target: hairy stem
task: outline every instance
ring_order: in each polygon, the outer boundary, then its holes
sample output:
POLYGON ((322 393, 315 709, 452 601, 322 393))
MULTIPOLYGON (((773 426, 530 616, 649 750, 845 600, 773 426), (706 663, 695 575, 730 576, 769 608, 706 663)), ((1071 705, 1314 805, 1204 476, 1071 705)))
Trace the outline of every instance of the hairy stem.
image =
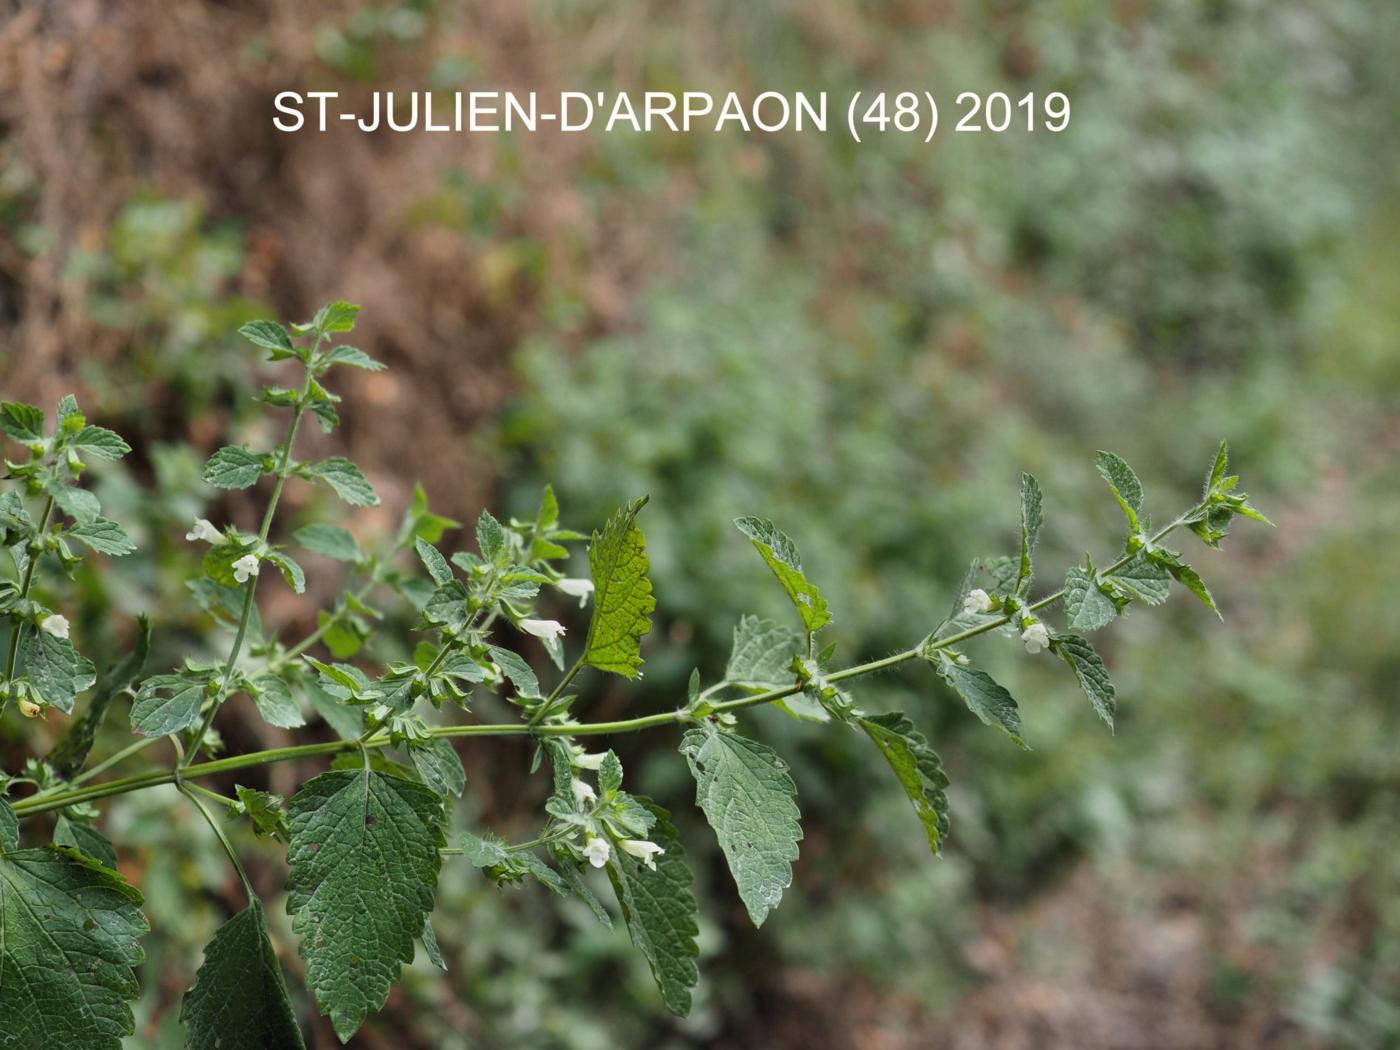
POLYGON ((199 799, 195 792, 211 795, 222 801, 222 797, 190 784, 178 783, 177 788, 195 807, 204 818, 227 854, 241 882, 250 903, 258 898, 249 878, 231 842, 222 828, 215 820, 213 816, 199 799))
MULTIPOLYGON (((54 496, 48 496, 30 551, 30 556, 21 583, 19 600, 27 599, 31 590, 38 561, 42 554, 44 537, 55 505, 54 496)), ((21 637, 26 624, 23 620, 14 622, 9 643, 4 679, 8 683, 14 676, 21 637)), ((3 714, 9 698, 7 694, 0 698, 0 717, 3 714)))
POLYGON ((554 708, 560 696, 584 665, 584 655, 581 655, 568 670, 548 696, 528 721, 528 726, 533 727, 544 721, 554 708))
MULTIPOLYGON (((254 604, 259 575, 255 574, 246 581, 243 605, 237 631, 225 665, 217 695, 213 698, 185 757, 179 764, 182 769, 190 766, 197 757, 217 713, 228 696, 230 685, 244 643, 254 604)), ((262 520, 258 538, 260 549, 266 545, 279 501, 288 476, 292 449, 310 391, 313 375, 308 367, 300 396, 294 408, 286 437, 279 450, 275 484, 262 520)))
MULTIPOLYGON (((13 809, 18 816, 27 816, 101 798, 193 778, 211 776, 278 762, 388 746, 391 742, 388 733, 378 732, 362 739, 333 741, 272 749, 186 766, 172 770, 155 770, 52 796, 34 796, 14 803, 13 809)), ((683 708, 629 719, 601 722, 530 725, 523 722, 433 727, 426 732, 433 737, 574 736, 602 736, 694 722, 696 715, 683 708)), ((843 681, 886 670, 997 629, 1010 622, 1011 616, 1000 616, 994 620, 895 654, 835 671, 826 676, 828 681, 843 681)), ((800 681, 750 696, 713 704, 708 710, 717 713, 764 705, 797 694, 803 689, 800 681)), ((1030 611, 1039 611, 1064 597, 1062 588, 1026 607, 1030 611)), ((1189 518, 1192 512, 1187 512, 1150 538, 1157 543, 1189 518)), ((1126 566, 1137 554, 1126 554, 1101 572, 1105 576, 1126 566)))

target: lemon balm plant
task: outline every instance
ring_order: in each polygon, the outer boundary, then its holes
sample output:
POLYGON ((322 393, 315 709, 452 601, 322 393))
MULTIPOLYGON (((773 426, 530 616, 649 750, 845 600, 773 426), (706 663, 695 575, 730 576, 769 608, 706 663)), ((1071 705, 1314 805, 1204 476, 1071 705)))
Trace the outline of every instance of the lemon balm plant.
POLYGON ((697 669, 674 708, 610 722, 577 717, 570 685, 585 670, 638 678, 654 603, 637 498, 588 537, 560 527, 558 505, 548 488, 534 519, 501 521, 483 512, 471 548, 443 553, 443 536, 458 524, 431 512, 420 488, 392 538, 373 551, 336 523, 309 524, 284 538, 276 533, 278 503, 288 482, 324 484, 351 506, 379 503, 365 475, 347 459, 299 460, 296 437, 308 417, 332 431, 341 399, 324 384, 337 368, 380 369, 371 357, 336 338, 353 329, 358 307, 336 301, 306 324, 248 323, 241 334, 298 374, 293 386, 264 388, 262 401, 288 416, 284 439, 273 449, 225 446, 208 459, 203 478, 220 489, 268 489, 257 532, 196 519, 184 537, 205 551, 189 593, 228 640, 220 658, 146 669, 151 623, 140 617, 131 653, 99 675, 61 609, 45 605, 88 550, 107 557, 133 556, 136 547, 80 482, 90 460, 116 460, 131 450, 115 432, 86 423, 73 397, 63 399, 52 424, 36 406, 4 402, 0 427, 28 456, 6 462, 9 486, 0 497, 0 538, 13 570, 0 581, 0 616, 9 630, 0 682, 0 711, 68 720, 56 746, 0 783, 0 1047, 116 1047, 130 1031, 145 921, 140 892, 117 871, 117 850, 98 828, 102 798, 170 784, 208 821, 243 884, 248 905, 217 930, 181 1009, 188 1047, 301 1047, 303 1042, 261 907, 225 825, 241 821, 287 858, 286 899, 311 995, 344 1041, 380 1006, 417 944, 441 964, 430 918, 441 864, 466 862, 500 885, 536 880, 558 895, 579 897, 604 925, 613 923, 606 885, 669 1010, 685 1015, 697 980, 695 903, 685 851, 665 808, 626 789, 619 759, 592 739, 653 729, 674 733, 743 904, 759 926, 789 888, 802 834, 795 787, 780 756, 739 729, 743 709, 763 705, 866 737, 904 791, 935 855, 949 834, 945 776, 938 756, 907 714, 863 712, 849 683, 905 663, 926 664, 977 717, 1025 747, 1018 701, 970 660, 966 644, 990 634, 1063 662, 1111 728, 1116 694, 1104 664, 1086 637, 1136 604, 1159 605, 1178 581, 1215 611, 1214 597, 1166 538, 1184 528, 1216 548, 1237 515, 1265 520, 1238 488, 1221 444, 1197 505, 1154 528, 1138 477, 1120 457, 1100 452, 1096 465, 1127 519, 1124 549, 1100 568, 1086 557, 1051 594, 1032 592, 1043 497, 1034 477, 1021 478, 1019 551, 973 563, 947 614, 903 652, 842 668, 824 634, 834 617, 789 537, 768 520, 748 516, 735 522, 795 606, 791 624, 744 616, 724 672, 706 685, 697 669), (454 737, 526 736, 553 785, 534 839, 510 843, 483 829, 452 832, 451 807, 467 786, 454 737), (297 548, 346 563, 342 593, 311 634, 290 644, 262 623, 256 597, 269 581, 305 592, 297 548), (214 758, 220 708, 245 695, 269 724, 291 730, 322 720, 310 743, 214 758), (361 657, 382 597, 406 602, 419 618, 412 658, 375 668, 361 657), (208 779, 294 758, 328 764, 287 799, 235 783, 231 797, 211 789, 208 779), (591 609, 581 632, 536 613, 540 594, 553 589, 591 609), (93 762, 100 727, 124 707, 134 740, 93 762), (493 724, 469 719, 477 691, 497 692, 518 714, 493 724), (586 540, 590 577, 566 577, 559 566, 586 540), (423 718, 429 708, 460 714, 442 726, 423 718), (153 745, 165 742, 173 759, 152 765, 153 745))

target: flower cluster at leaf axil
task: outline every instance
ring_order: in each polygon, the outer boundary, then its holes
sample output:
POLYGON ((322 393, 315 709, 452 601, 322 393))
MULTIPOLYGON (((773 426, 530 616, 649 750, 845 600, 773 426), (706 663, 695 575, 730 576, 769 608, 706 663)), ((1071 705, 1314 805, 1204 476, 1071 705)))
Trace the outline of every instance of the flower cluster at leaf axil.
POLYGON ((0 403, 0 428, 28 457, 9 462, 0 507, 0 620, 5 626, 0 705, 60 727, 57 745, 18 774, 0 777, 0 887, 0 930, 32 931, 35 914, 65 935, 0 937, 0 1028, 14 1045, 108 1048, 132 1032, 142 898, 110 860, 99 801, 123 792, 170 784, 211 825, 250 901, 216 933, 180 1012, 190 1048, 223 1046, 233 1000, 266 1046, 305 1046, 258 898, 238 858, 242 850, 286 851, 286 900, 311 999, 345 1041, 383 1004, 416 939, 437 952, 430 916, 441 865, 466 862, 497 886, 536 882, 611 925, 610 893, 669 1010, 685 1015, 697 980, 697 906, 685 849, 665 807, 625 788, 622 762, 595 739, 648 730, 680 733, 678 749, 749 917, 761 925, 789 889, 802 835, 796 787, 781 756, 740 728, 746 708, 770 705, 825 732, 855 734, 909 800, 919 832, 935 855, 949 839, 948 776, 914 716, 863 710, 857 679, 901 665, 927 665, 972 715, 1024 747, 1022 705, 974 662, 970 642, 1007 640, 1060 660, 1110 727, 1117 702, 1108 669, 1086 636, 1136 606, 1159 604, 1177 582, 1215 611, 1212 593, 1165 537, 1183 527, 1217 548, 1236 516, 1264 520, 1240 490, 1222 443, 1197 504, 1154 531, 1138 477, 1118 456, 1100 452, 1096 464, 1127 521, 1121 552, 1100 568, 1087 558, 1049 595, 1033 596, 1043 509, 1037 480, 1021 478, 1018 541, 1010 554, 975 560, 945 615, 906 651, 841 667, 831 608, 791 537, 765 518, 737 518, 735 542, 747 542, 793 607, 786 622, 743 616, 727 663, 708 685, 697 668, 682 703, 612 721, 589 720, 572 683, 588 673, 638 679, 655 606, 639 497, 588 536, 562 527, 555 494, 547 487, 532 518, 503 520, 483 511, 466 541, 455 538, 461 524, 434 512, 420 487, 389 532, 313 520, 288 533, 276 515, 287 484, 315 484, 355 509, 380 503, 370 479, 347 458, 300 459, 302 424, 336 428, 343 399, 330 388, 340 369, 379 370, 372 356, 346 342, 359 307, 335 301, 302 325, 254 320, 240 331, 290 382, 262 388, 262 402, 287 424, 274 447, 228 444, 209 455, 203 473, 208 515, 178 524, 199 560, 188 594, 213 625, 214 651, 193 653, 176 668, 147 668, 152 623, 143 615, 131 629, 131 651, 102 674, 75 647, 94 620, 70 581, 85 555, 128 557, 136 546, 82 480, 89 461, 117 460, 131 450, 115 432, 88 423, 70 396, 51 422, 38 406, 0 403), (484 828, 466 829, 453 805, 468 789, 456 743, 488 736, 523 738, 549 788, 534 835, 513 843, 484 828), (339 566, 338 593, 305 638, 286 640, 259 614, 259 596, 274 586, 307 592, 302 552, 339 566), (220 757, 219 712, 243 696, 269 725, 288 732, 323 723, 310 742, 220 757), (255 786, 259 767, 292 758, 329 764, 286 799, 255 786), (121 708, 136 740, 93 762, 104 718, 121 708), (221 490, 265 492, 255 533, 238 527, 247 503, 219 504, 221 490), (413 635, 381 649, 371 644, 395 610, 413 621, 413 635), (45 848, 41 813, 60 813, 63 851, 45 848), (506 721, 482 722, 475 702, 488 693, 499 699, 506 721), (169 741, 175 764, 151 767, 146 747, 169 741), (366 924, 364 886, 385 904, 366 924), (73 960, 104 960, 73 980, 73 960), (221 777, 231 797, 198 783, 221 777))

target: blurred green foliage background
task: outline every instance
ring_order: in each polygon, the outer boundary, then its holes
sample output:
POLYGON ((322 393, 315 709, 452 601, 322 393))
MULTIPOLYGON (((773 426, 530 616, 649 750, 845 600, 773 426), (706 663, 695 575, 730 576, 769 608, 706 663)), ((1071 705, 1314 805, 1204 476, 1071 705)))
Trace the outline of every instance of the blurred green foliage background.
MULTIPOLYGON (((465 520, 485 504, 524 515, 552 480, 570 525, 586 529, 641 492, 659 610, 640 690, 591 679, 579 710, 604 718, 674 705, 692 666, 714 675, 741 613, 784 614, 780 595, 729 519, 762 513, 793 535, 833 605, 841 656, 853 662, 908 646, 941 616, 969 558, 1011 546, 1019 470, 1035 471, 1047 493, 1043 564, 1061 569, 1083 558, 1069 538, 1094 534, 1109 555, 1119 516, 1091 469, 1094 448, 1112 448, 1136 466, 1159 518, 1189 503, 1220 436, 1277 532, 1240 526, 1223 555, 1194 557, 1226 613, 1223 627, 1187 597, 1114 626, 1102 647, 1120 689, 1117 735, 1107 735, 1066 674, 993 638, 977 656, 1022 701, 1031 753, 1017 752, 917 669, 862 684, 860 704, 909 710, 939 748, 953 781, 953 845, 933 864, 897 787, 843 739, 765 710, 750 724, 792 762, 808 829, 793 891, 760 934, 749 929, 666 734, 618 742, 628 773, 675 810, 702 869, 704 976, 693 1018, 670 1022, 624 938, 530 890, 503 896, 462 865, 446 867, 436 926, 452 971, 442 980, 423 961, 354 1045, 368 1047, 1400 1047, 1400 770, 1395 753, 1400 521, 1400 257, 1399 8, 1388 0, 710 3, 180 2, 164 6, 22 3, 0 30, 0 355, 5 396, 51 401, 68 390, 138 447, 136 468, 103 477, 104 503, 158 559, 159 572, 114 565, 79 580, 91 630, 118 649, 126 617, 148 607, 166 615, 165 659, 202 645, 200 619, 180 595, 189 560, 176 531, 215 497, 196 483, 199 455, 254 416, 252 358, 231 333, 261 311, 301 319, 328 297, 363 302, 360 344, 392 366, 348 388, 345 440, 390 505, 351 523, 362 534, 388 529, 421 475, 437 508, 465 520), (270 127, 277 90, 441 89, 876 90, 1067 92, 1075 113, 1066 133, 870 137, 859 147, 838 135, 281 135, 270 127)), ((148 897, 153 924, 137 1046, 178 1046, 177 1004, 212 930, 239 898, 215 846, 159 791, 109 804, 103 824, 148 897)), ((540 787, 525 778, 528 750, 463 746, 471 785, 457 820, 526 834, 540 787)), ((292 631, 314 623, 314 608, 280 601, 263 612, 292 631)), ((249 840, 260 888, 277 893, 279 859, 249 840)), ((220 724, 234 747, 272 740, 264 727, 220 724)), ((7 769, 37 746, 6 722, 7 769)))

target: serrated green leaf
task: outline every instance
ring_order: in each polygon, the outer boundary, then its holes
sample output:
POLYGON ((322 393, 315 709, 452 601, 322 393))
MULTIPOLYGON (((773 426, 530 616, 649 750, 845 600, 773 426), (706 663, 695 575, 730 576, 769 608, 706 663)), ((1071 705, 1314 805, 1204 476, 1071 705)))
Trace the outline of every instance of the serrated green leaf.
POLYGON ((193 987, 184 996, 179 1017, 186 1027, 187 1050, 303 1050, 305 1044, 297 1025, 280 966, 268 934, 261 904, 257 899, 222 925, 208 944, 193 987))
POLYGON ((1090 700, 1095 710, 1112 730, 1114 723, 1116 704, 1115 690, 1102 659, 1087 640, 1077 635, 1066 634, 1057 636, 1052 640, 1051 650, 1064 659, 1074 672, 1083 690, 1090 700))
POLYGON ((924 828, 930 848, 935 856, 940 852, 941 846, 949 831, 949 813, 946 792, 948 780, 943 771, 939 757, 909 719, 900 712, 857 718, 857 722, 881 752, 900 781, 924 828))
POLYGON ((1220 612, 1210 591, 1199 575, 1188 565, 1164 551, 1158 552, 1168 572, 1196 596, 1223 621, 1223 616, 1220 612))
POLYGON ((1110 623, 1118 613, 1112 600, 1098 586, 1096 573, 1077 566, 1068 570, 1064 585, 1065 595, 1064 599, 1066 614, 1070 628, 1079 631, 1094 631, 1110 623))
POLYGON ((485 870, 505 864, 510 860, 510 854, 503 840, 488 831, 479 836, 471 832, 463 832, 461 836, 463 853, 467 860, 479 869, 485 870))
POLYGON ((311 475, 326 482, 344 502, 357 506, 376 506, 380 502, 371 485, 354 463, 342 457, 333 457, 307 467, 311 475))
POLYGON ((541 532, 548 532, 557 526, 560 512, 557 497, 551 484, 546 483, 542 492, 541 503, 537 516, 536 523, 537 530, 541 532))
POLYGON ((68 639, 56 637, 41 629, 32 629, 24 633, 19 648, 19 665, 31 684, 47 703, 66 714, 71 714, 77 695, 92 686, 96 680, 95 668, 90 661, 78 654, 68 639))
POLYGON ((45 418, 43 411, 38 407, 24 403, 7 401, 0 403, 0 429, 17 442, 28 444, 42 441, 45 418))
POLYGON ((118 866, 117 856, 111 843, 105 836, 90 825, 69 819, 67 815, 61 814, 56 822, 53 834, 53 843, 58 846, 68 847, 101 864, 110 870, 116 871, 118 866))
POLYGON ((786 764, 770 747, 735 733, 722 733, 710 727, 687 731, 680 746, 697 784, 696 800, 715 832, 753 924, 760 927, 770 911, 779 905, 783 892, 792 883, 792 863, 797 859, 802 832, 795 788, 786 764))
POLYGON ((293 590, 297 594, 304 594, 306 583, 304 571, 296 561, 282 551, 271 550, 266 553, 265 558, 279 570, 285 581, 293 590))
POLYGON ((290 830, 288 826, 284 801, 279 795, 236 784, 235 793, 252 824, 255 836, 262 837, 266 836, 285 843, 290 840, 290 830))
POLYGON ((614 751, 609 750, 604 755, 598 771, 598 781, 599 789, 603 796, 612 795, 620 791, 623 781, 623 771, 620 760, 614 751))
POLYGON ((135 552, 136 546, 127 535, 119 524, 108 519, 98 518, 90 522, 80 523, 67 530, 64 534, 82 543, 97 552, 111 556, 122 556, 135 552))
POLYGON ((72 439, 71 446, 79 452, 105 460, 118 460, 131 451, 129 444, 117 433, 104 427, 89 425, 82 428, 72 439))
POLYGON ((313 681, 304 682, 304 694, 316 711, 342 740, 355 740, 364 730, 364 714, 362 710, 348 705, 313 681))
POLYGON ((488 644, 487 649, 492 659, 514 686, 519 697, 523 699, 538 699, 541 695, 537 676, 526 662, 516 652, 488 644))
POLYGON ((70 723, 64 734, 45 758, 59 777, 67 779, 75 775, 84 765, 113 700, 141 674, 149 654, 151 628, 148 616, 140 615, 137 619, 136 637, 130 652, 102 675, 83 715, 70 723))
POLYGON ((572 857, 556 853, 555 857, 558 864, 557 873, 573 895, 579 899, 602 925, 610 931, 613 927, 613 918, 589 885, 583 871, 572 857))
POLYGON ((687 1016, 691 1005, 691 990, 698 981, 696 902, 690 887, 693 877, 668 812, 646 798, 637 799, 656 819, 649 838, 666 851, 655 859, 655 871, 621 850, 615 848, 608 863, 608 873, 634 945, 647 959, 667 1010, 678 1016, 687 1016))
POLYGON ((433 591, 423 609, 424 619, 433 624, 458 630, 467 623, 471 616, 468 591, 462 580, 454 579, 433 591))
POLYGON ((174 675, 159 675, 146 679, 140 686, 130 712, 130 724, 133 732, 145 736, 158 737, 181 731, 194 725, 198 720, 207 689, 205 679, 174 675))
POLYGON ((725 681, 756 689, 764 689, 791 684, 796 679, 792 667, 793 658, 801 653, 801 634, 772 621, 753 616, 744 616, 734 630, 733 645, 725 673, 725 681))
POLYGON ((414 489, 413 496, 401 522, 398 541, 401 547, 413 536, 418 536, 430 543, 438 543, 447 529, 460 527, 460 522, 429 512, 427 496, 421 485, 417 484, 414 489))
POLYGON ((800 555, 794 542, 769 520, 755 517, 740 517, 733 523, 752 543, 781 584, 798 611, 807 632, 811 634, 832 621, 826 602, 819 589, 806 578, 802 570, 800 555))
POLYGON ((340 300, 326 305, 319 310, 312 321, 312 327, 319 332, 328 334, 353 330, 355 321, 360 310, 359 305, 340 300))
POLYGON ((0 1045, 18 1048, 61 1048, 65 1050, 120 1050, 123 1038, 133 1033, 135 1023, 128 1003, 140 994, 135 971, 145 956, 138 942, 149 928, 140 910, 143 896, 116 873, 70 849, 47 847, 39 849, 9 850, 0 856, 0 1045))
POLYGON ((476 532, 478 547, 483 558, 493 562, 502 552, 505 546, 505 532, 499 521, 488 511, 483 510, 477 521, 476 532))
POLYGON ((61 398, 57 407, 57 416, 58 430, 63 433, 72 434, 80 430, 86 421, 80 410, 75 396, 70 393, 61 398))
POLYGON ((1130 595, 1155 606, 1166 600, 1170 590, 1170 576, 1163 567, 1139 554, 1125 566, 1106 577, 1107 581, 1118 585, 1130 595))
POLYGON ((0 797, 0 854, 19 848, 19 825, 17 816, 9 803, 4 799, 0 797))
POLYGON ((274 726, 288 729, 306 725, 305 719, 294 700, 288 685, 280 678, 274 675, 263 675, 254 679, 249 685, 249 691, 260 714, 265 721, 274 726))
POLYGON ((617 511, 600 533, 595 531, 589 549, 590 570, 595 587, 594 605, 583 658, 588 665, 629 678, 637 678, 642 662, 639 640, 651 630, 650 614, 656 607, 648 574, 649 564, 643 534, 635 519, 648 498, 640 497, 617 511))
POLYGON ((254 320, 239 327, 239 334, 255 345, 274 351, 274 360, 293 356, 295 351, 289 335, 280 323, 270 320, 254 320))
POLYGON ((420 538, 415 538, 415 548, 420 560, 429 575, 437 585, 442 586, 450 584, 455 578, 451 568, 447 561, 435 547, 420 538))
POLYGON ((79 523, 88 523, 96 521, 100 516, 101 506, 97 497, 87 490, 68 485, 54 484, 48 490, 60 510, 79 523))
POLYGON ((326 664, 314 658, 306 657, 307 662, 319 672, 323 683, 327 686, 344 690, 349 696, 357 696, 370 688, 370 682, 367 676, 358 668, 352 665, 340 663, 326 664))
POLYGON ((466 775, 461 760, 451 742, 443 737, 435 737, 426 741, 416 743, 411 747, 410 754, 414 767, 425 784, 437 795, 460 797, 465 789, 466 775))
POLYGON ((1025 748, 1019 711, 1016 701, 1004 688, 983 671, 960 664, 945 652, 938 652, 934 667, 940 677, 959 694, 972 712, 985 724, 1001 729, 1020 747, 1025 748))
POLYGON ((348 345, 338 345, 323 355, 319 361, 319 365, 327 367, 332 365, 341 364, 371 371, 381 371, 386 368, 382 363, 372 358, 362 350, 348 345))
POLYGON ((420 937, 426 954, 430 962, 439 969, 446 972, 448 967, 429 919, 425 919, 423 931, 420 937))
POLYGON ((345 529, 337 526, 322 524, 314 524, 303 527, 294 533, 294 538, 298 544, 310 552, 338 560, 349 562, 358 561, 362 554, 353 535, 345 529))
POLYGON ((540 884, 561 897, 568 897, 571 893, 571 887, 558 872, 530 851, 517 851, 514 855, 515 860, 522 870, 540 884))
POLYGON ((1033 558, 1043 520, 1041 490, 1035 478, 1028 473, 1023 473, 1020 500, 1021 506, 1020 553, 1015 592, 1021 594, 1028 591, 1033 578, 1033 558))
POLYGON ((1131 529, 1137 531, 1140 527, 1140 517, 1143 511, 1144 495, 1141 484, 1135 473, 1121 457, 1106 451, 1098 451, 1096 455, 1096 468, 1108 485, 1123 511, 1131 529))
POLYGON ((267 468, 265 457, 241 446, 225 446, 213 454, 204 467, 203 480, 210 485, 225 489, 244 489, 253 485, 267 468))
POLYGON ((309 781, 290 801, 288 911, 301 938, 300 953, 307 963, 306 980, 322 1013, 328 1017, 343 1042, 358 1030, 367 1014, 382 1007, 403 963, 412 962, 415 942, 432 907, 444 840, 442 802, 424 785, 367 769, 356 771, 331 771, 309 781))
POLYGON ((1212 491, 1222 482, 1228 472, 1228 445, 1226 440, 1222 439, 1219 446, 1211 468, 1207 476, 1203 493, 1207 495, 1212 491))
POLYGON ((341 420, 333 405, 326 401, 317 400, 311 402, 309 407, 316 417, 323 433, 331 433, 341 420))

